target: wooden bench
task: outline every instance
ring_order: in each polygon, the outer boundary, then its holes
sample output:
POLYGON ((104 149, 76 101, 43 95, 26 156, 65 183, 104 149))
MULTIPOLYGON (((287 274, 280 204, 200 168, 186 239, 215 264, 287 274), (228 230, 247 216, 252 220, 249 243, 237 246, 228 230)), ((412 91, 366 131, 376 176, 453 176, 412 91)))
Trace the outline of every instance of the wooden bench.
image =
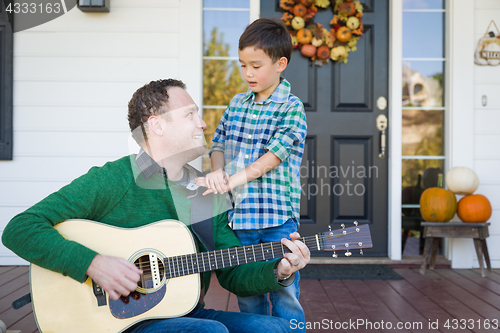
POLYGON ((433 270, 438 246, 441 238, 473 238, 474 244, 480 267, 482 277, 485 277, 484 262, 485 260, 488 269, 491 273, 491 267, 489 255, 486 242, 486 238, 489 236, 488 227, 491 223, 475 223, 453 222, 439 223, 441 222, 422 222, 421 224, 424 228, 423 235, 425 242, 423 253, 423 257, 420 272, 421 274, 425 274, 427 263, 433 270))

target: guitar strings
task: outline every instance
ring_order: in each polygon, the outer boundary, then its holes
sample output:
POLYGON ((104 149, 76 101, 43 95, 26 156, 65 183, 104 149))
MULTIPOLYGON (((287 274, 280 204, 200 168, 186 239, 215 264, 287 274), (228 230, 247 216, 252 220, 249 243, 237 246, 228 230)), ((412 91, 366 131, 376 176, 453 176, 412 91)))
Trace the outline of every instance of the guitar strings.
MULTIPOLYGON (((216 250, 215 251, 189 254, 171 257, 163 258, 169 267, 171 263, 175 266, 173 270, 169 268, 170 278, 218 269, 220 263, 223 268, 237 265, 241 262, 245 263, 259 261, 270 260, 281 256, 274 256, 275 249, 278 254, 284 254, 284 252, 292 252, 280 242, 263 243, 263 244, 216 250), (271 257, 266 258, 264 251, 268 252, 272 250, 271 257), (259 256, 247 256, 249 250, 253 254, 259 253, 259 256), (203 263, 203 270, 199 264, 199 258, 203 263), (209 269, 206 269, 205 259, 208 261, 209 269), (220 251, 219 257, 216 253, 220 251), (228 259, 223 257, 229 255, 228 259), (234 253, 230 253, 232 249, 234 253)), ((323 241, 329 238, 339 238, 359 231, 353 231, 344 233, 323 235, 311 236, 299 238, 309 247, 317 245, 317 240, 323 241)), ((143 275, 151 274, 151 271, 146 268, 142 269, 143 275)), ((357 242, 348 243, 330 244, 335 246, 349 244, 357 244, 357 242)), ((141 260, 140 264, 144 263, 141 260)))

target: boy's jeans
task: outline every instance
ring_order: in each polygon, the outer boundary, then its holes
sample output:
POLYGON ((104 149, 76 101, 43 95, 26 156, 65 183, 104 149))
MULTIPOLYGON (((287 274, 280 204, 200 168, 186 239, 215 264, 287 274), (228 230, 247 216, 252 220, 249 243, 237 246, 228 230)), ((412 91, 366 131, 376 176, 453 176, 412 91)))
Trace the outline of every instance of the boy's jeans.
MULTIPOLYGON (((286 319, 288 322, 292 321, 292 327, 305 327, 305 318, 303 309, 298 300, 300 292, 299 282, 300 276, 298 271, 295 277, 294 283, 287 287, 269 293, 269 298, 272 305, 272 315, 286 319)), ((298 222, 294 219, 289 219, 282 226, 257 230, 233 230, 243 246, 279 241, 283 238, 290 238, 289 234, 298 230, 298 222)), ((241 312, 267 315, 271 314, 269 302, 266 294, 262 295, 246 297, 238 297, 238 303, 241 312)), ((305 332, 305 330, 298 329, 294 331, 305 332)))

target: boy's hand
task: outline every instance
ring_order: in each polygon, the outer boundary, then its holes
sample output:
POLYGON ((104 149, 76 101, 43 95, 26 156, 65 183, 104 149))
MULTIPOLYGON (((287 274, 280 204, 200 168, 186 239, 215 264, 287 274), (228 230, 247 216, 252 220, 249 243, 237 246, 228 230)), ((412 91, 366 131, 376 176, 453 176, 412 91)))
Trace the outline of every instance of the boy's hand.
POLYGON ((230 189, 228 185, 229 181, 229 176, 222 168, 208 174, 204 177, 197 177, 195 180, 195 184, 199 186, 206 187, 209 189, 202 194, 204 195, 211 193, 215 193, 213 194, 221 193, 221 194, 229 191, 230 189))
POLYGON ((298 240, 300 237, 299 233, 295 232, 290 234, 291 240, 283 239, 281 241, 284 245, 288 247, 292 252, 290 253, 286 253, 279 263, 277 268, 278 278, 284 278, 305 267, 309 263, 310 259, 310 252, 307 246, 302 242, 298 240))

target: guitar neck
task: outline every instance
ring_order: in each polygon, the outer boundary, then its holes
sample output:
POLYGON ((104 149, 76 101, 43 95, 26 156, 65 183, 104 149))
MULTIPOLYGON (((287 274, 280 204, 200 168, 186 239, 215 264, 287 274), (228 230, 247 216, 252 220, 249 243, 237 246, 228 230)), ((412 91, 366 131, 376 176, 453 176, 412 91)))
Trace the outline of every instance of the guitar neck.
MULTIPOLYGON (((249 263, 269 260, 283 257, 285 253, 291 252, 288 248, 281 243, 281 241, 265 243, 254 245, 231 248, 193 254, 164 258, 164 262, 167 278, 173 278, 186 275, 210 271, 249 263)), ((313 236, 311 237, 303 237, 299 239, 312 251, 320 248, 321 237, 313 236)))

